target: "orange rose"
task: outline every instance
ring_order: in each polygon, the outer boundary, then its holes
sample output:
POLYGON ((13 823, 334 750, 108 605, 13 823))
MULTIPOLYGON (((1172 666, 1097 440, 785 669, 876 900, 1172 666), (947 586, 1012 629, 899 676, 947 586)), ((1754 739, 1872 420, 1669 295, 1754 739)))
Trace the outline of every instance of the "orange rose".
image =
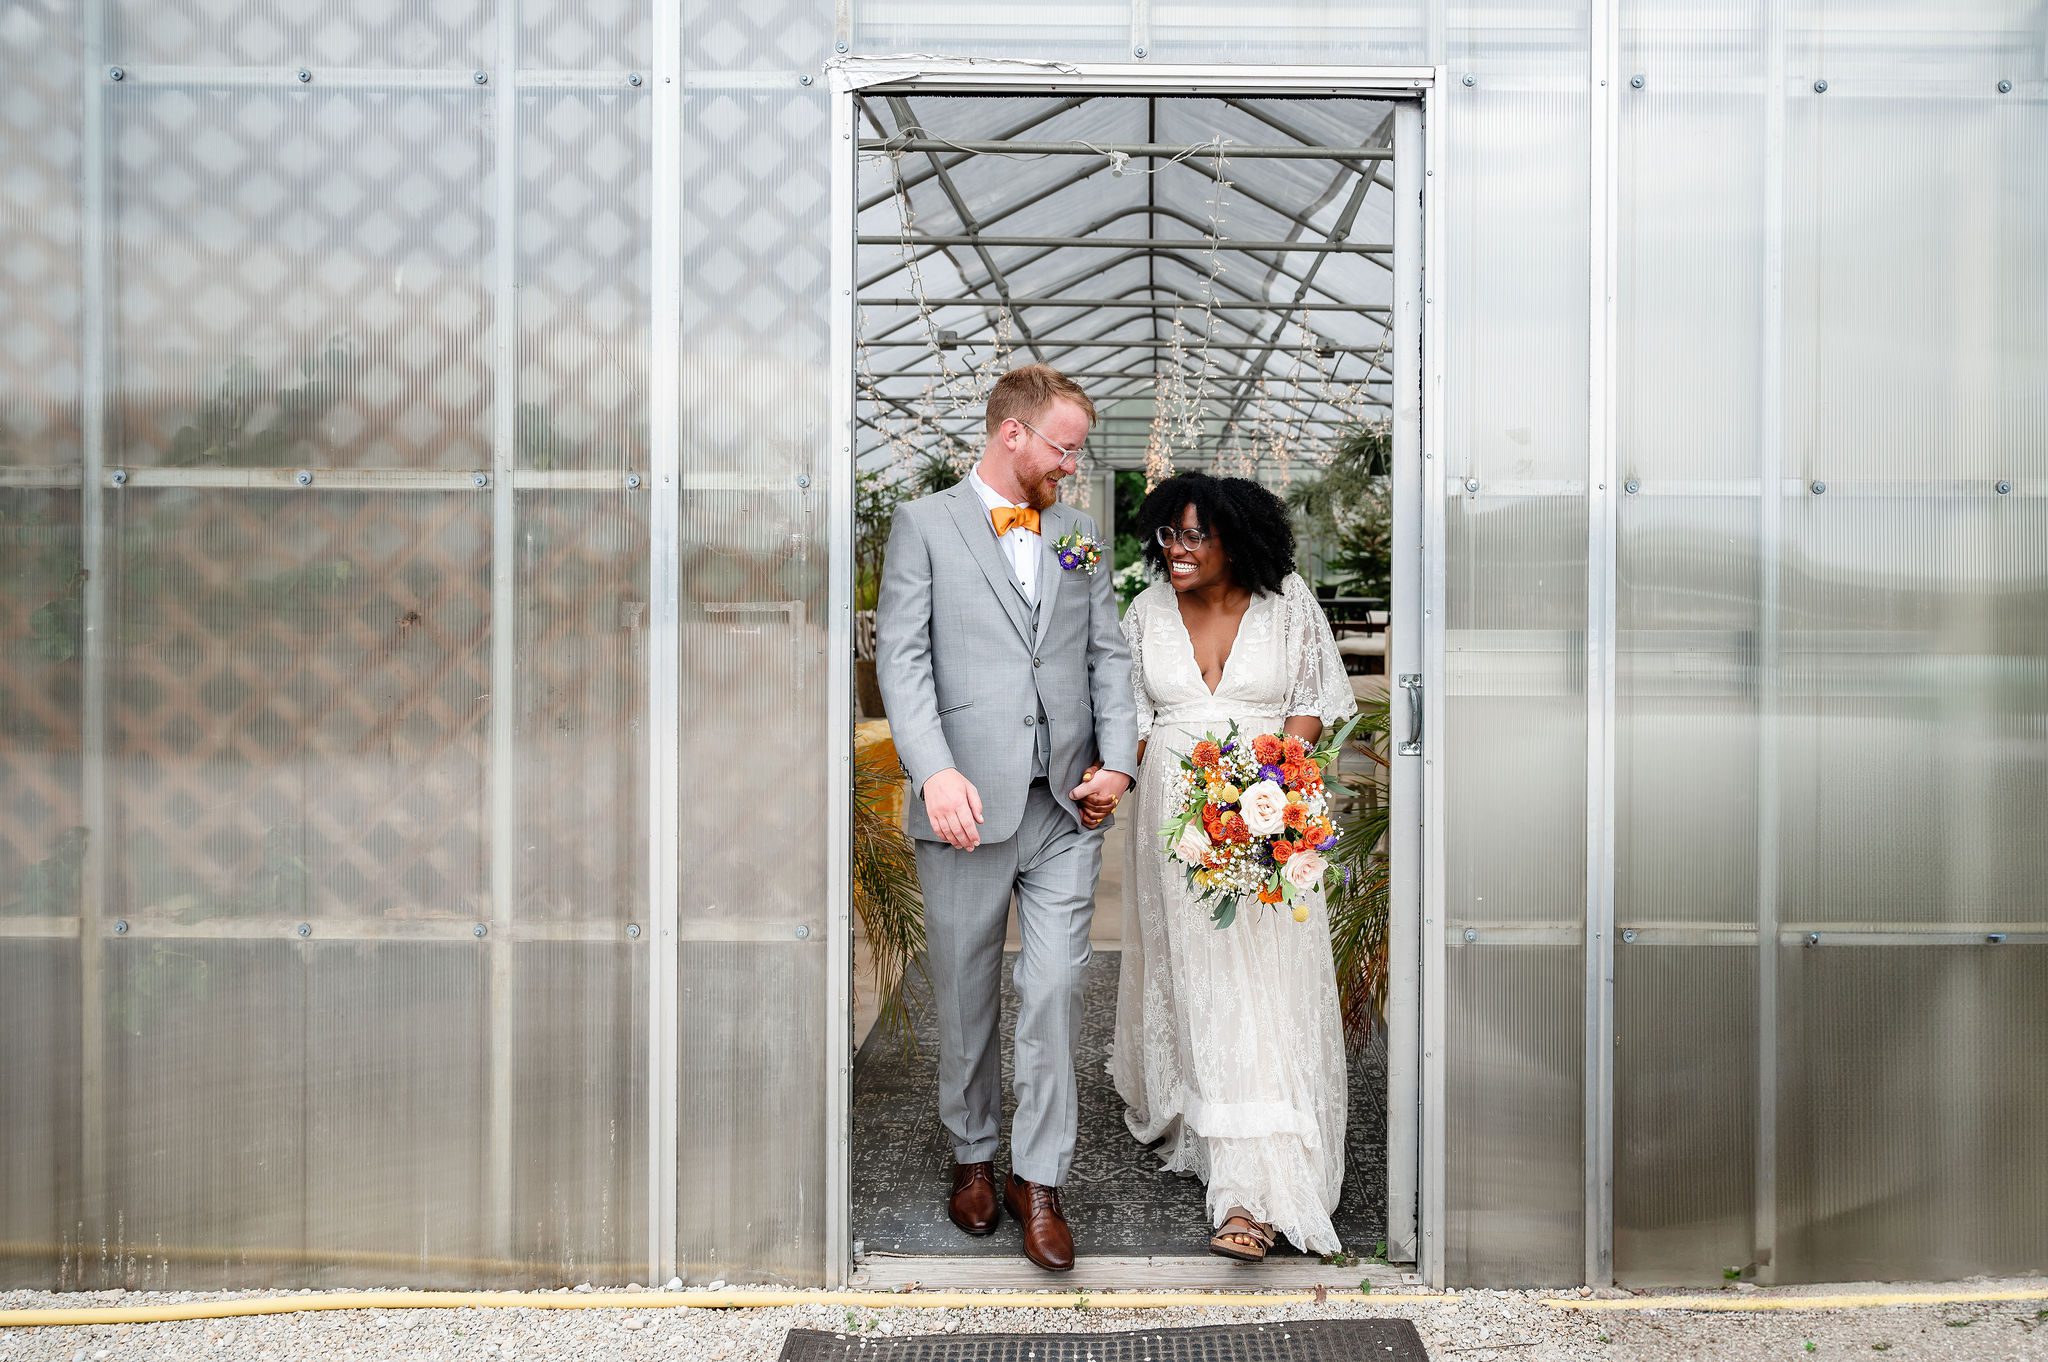
POLYGON ((1284 741, 1284 755, 1287 762, 1297 762, 1305 759, 1308 751, 1306 744, 1299 737, 1289 736, 1284 741))
POLYGON ((1300 848, 1298 844, 1282 839, 1277 839, 1272 844, 1271 849, 1275 865, 1282 865, 1300 848))
POLYGON ((1258 899, 1261 903, 1270 904, 1276 904, 1282 901, 1284 897, 1283 892, 1276 887, 1270 886, 1262 886, 1258 892, 1258 899))
POLYGON ((1280 738, 1271 734, 1265 734, 1252 739, 1252 749, 1256 760, 1262 765, 1278 764, 1282 757, 1283 748, 1280 738))
POLYGON ((1284 782, 1289 788, 1312 792, 1320 788, 1322 783, 1319 769, 1313 761, 1288 761, 1282 768, 1284 782))
POLYGON ((1205 740, 1196 744, 1192 750, 1190 759, 1197 768, 1210 769, 1219 765, 1221 756, 1220 748, 1216 743, 1205 740))
POLYGON ((1210 803, 1204 805, 1200 815, 1204 829, 1213 841, 1221 834, 1221 821, 1224 811, 1220 805, 1210 803))

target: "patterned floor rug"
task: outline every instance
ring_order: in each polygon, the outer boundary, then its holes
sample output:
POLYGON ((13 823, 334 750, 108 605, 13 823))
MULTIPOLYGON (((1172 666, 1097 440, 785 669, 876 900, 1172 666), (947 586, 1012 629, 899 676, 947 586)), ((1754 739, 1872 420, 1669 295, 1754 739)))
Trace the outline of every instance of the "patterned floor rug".
POLYGON ((1171 1329, 1137 1328, 1104 1332, 949 1335, 890 1339, 793 1329, 787 1336, 779 1362, 1045 1362, 1362 1362, 1429 1362, 1415 1325, 1405 1319, 1297 1321, 1171 1329))
MULTIPOLYGON (((908 1055, 894 1036, 873 1035, 857 1054, 854 1073, 852 1181, 854 1237, 869 1252, 1014 1255, 1019 1251, 1014 1226, 977 1240, 958 1231, 943 1212, 952 1152, 936 1112, 937 1024, 928 1007, 914 1012, 918 1050, 908 1055)), ((1081 1047, 1079 1136, 1074 1166, 1063 1198, 1079 1253, 1121 1255, 1183 1254, 1204 1252, 1207 1226, 1202 1185, 1192 1177, 1163 1173, 1154 1152, 1133 1140, 1123 1122, 1123 1107, 1104 1068, 1114 1023, 1119 953, 1097 950, 1088 968, 1081 1047)), ((1334 1225, 1348 1250, 1369 1255, 1384 1236, 1386 1206, 1385 1111, 1386 1075, 1382 1040, 1350 1058, 1345 1181, 1334 1225)), ((1003 1045, 1005 1121, 1012 1108, 1010 1050, 1015 1003, 1010 981, 1015 955, 1006 958, 1003 1045)), ((1008 1167, 1007 1126, 998 1171, 1008 1167)), ((1283 1244, 1277 1257, 1293 1252, 1283 1244)))

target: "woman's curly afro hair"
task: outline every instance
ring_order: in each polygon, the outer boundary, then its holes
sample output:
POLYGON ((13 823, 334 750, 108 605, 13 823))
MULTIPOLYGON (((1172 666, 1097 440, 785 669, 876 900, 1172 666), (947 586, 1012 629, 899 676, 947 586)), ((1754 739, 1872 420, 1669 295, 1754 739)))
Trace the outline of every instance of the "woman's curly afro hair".
POLYGON ((1276 494, 1252 480, 1190 472, 1167 478, 1150 490, 1137 512, 1137 527, 1146 563, 1156 574, 1167 574, 1165 551, 1156 539, 1159 527, 1179 524, 1188 505, 1195 506, 1199 526, 1212 535, 1228 560, 1232 576, 1240 585, 1260 592, 1277 593, 1295 566, 1295 539, 1285 506, 1276 494))

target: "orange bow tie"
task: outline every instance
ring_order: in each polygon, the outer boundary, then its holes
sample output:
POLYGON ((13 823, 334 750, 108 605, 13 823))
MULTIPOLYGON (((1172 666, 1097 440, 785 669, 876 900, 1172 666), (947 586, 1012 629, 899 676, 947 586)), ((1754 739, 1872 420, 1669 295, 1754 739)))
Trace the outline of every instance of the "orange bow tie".
POLYGON ((1038 510, 1026 507, 1006 507, 992 508, 991 519, 995 533, 1000 538, 1012 529, 1020 526, 1034 534, 1040 534, 1040 514, 1038 510))

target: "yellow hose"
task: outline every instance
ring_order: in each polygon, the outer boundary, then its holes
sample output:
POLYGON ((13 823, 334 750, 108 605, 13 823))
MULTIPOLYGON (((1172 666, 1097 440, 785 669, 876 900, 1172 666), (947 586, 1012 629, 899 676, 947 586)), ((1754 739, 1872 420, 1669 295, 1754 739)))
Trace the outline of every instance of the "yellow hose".
POLYGON ((1661 1310, 1737 1312, 1774 1311, 1844 1310, 1916 1305, 1932 1305, 2014 1301, 2048 1300, 2048 1287, 2030 1287, 1823 1295, 1794 1295, 1652 1296, 1604 1299, 1569 1298, 1545 1299, 1543 1304, 1561 1310, 1600 1311, 1628 1311, 1661 1310))
POLYGON ((722 1290, 714 1291, 616 1293, 392 1291, 236 1298, 134 1306, 98 1306, 0 1310, 0 1328, 170 1322, 333 1310, 518 1308, 552 1310, 637 1310, 671 1308, 721 1309, 816 1306, 884 1308, 1007 1308, 1121 1310, 1214 1306, 1257 1307, 1312 1303, 1457 1304, 1456 1295, 1391 1295, 1346 1291, 1245 1292, 894 1292, 872 1291, 722 1290))

